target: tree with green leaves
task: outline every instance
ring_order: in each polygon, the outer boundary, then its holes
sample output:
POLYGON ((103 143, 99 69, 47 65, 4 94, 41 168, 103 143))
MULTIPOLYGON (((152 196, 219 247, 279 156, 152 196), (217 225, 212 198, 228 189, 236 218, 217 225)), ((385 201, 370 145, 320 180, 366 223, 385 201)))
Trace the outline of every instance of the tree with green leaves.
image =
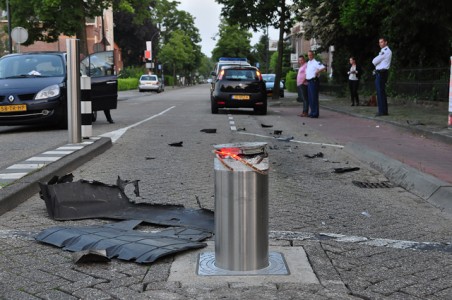
POLYGON ((194 17, 185 11, 179 11, 177 8, 178 2, 165 0, 154 0, 150 2, 153 6, 143 5, 138 1, 137 6, 133 5, 134 11, 141 10, 147 10, 149 13, 149 17, 137 22, 134 12, 126 11, 118 11, 114 13, 115 29, 115 39, 122 51, 125 65, 141 65, 142 61, 141 57, 146 49, 146 41, 152 41, 152 50, 153 58, 166 67, 166 65, 160 56, 160 51, 161 45, 167 43, 170 39, 173 32, 180 29, 189 39, 193 49, 194 59, 187 61, 184 65, 184 75, 192 74, 199 64, 201 59, 201 47, 197 45, 201 40, 198 29, 194 26, 194 17))
MULTIPOLYGON (((255 31, 272 26, 279 29, 278 48, 278 61, 275 79, 277 82, 281 79, 281 75, 283 52, 283 43, 284 33, 289 32, 292 23, 291 12, 291 5, 285 0, 268 0, 264 1, 246 0, 216 0, 216 2, 223 5, 222 10, 222 16, 227 19, 232 24, 238 23, 242 28, 251 29, 255 31)), ((276 99, 279 97, 279 85, 275 85, 273 93, 273 98, 276 99)))
POLYGON ((452 52, 452 2, 448 0, 438 0, 433 4, 428 1, 413 1, 393 0, 389 1, 369 0, 336 0, 332 1, 318 0, 300 0, 296 4, 298 19, 304 22, 305 36, 306 40, 312 37, 320 39, 324 51, 330 45, 335 45, 334 59, 333 64, 334 78, 345 81, 349 56, 355 56, 358 62, 366 68, 368 77, 373 67, 371 60, 379 52, 378 41, 379 37, 384 36, 388 41, 393 53, 392 64, 394 68, 438 67, 448 65, 449 57, 452 52))
POLYGON ((217 39, 216 45, 212 52, 212 58, 215 62, 221 57, 243 57, 250 58, 251 49, 251 45, 250 43, 252 35, 248 30, 240 28, 238 25, 230 25, 226 22, 222 21, 219 26, 218 41, 217 39))
MULTIPOLYGON (((9 4, 11 15, 11 21, 12 27, 20 26, 27 29, 29 37, 25 45, 33 44, 36 41, 53 42, 57 41, 60 35, 76 36, 80 41, 80 52, 86 55, 88 53, 86 32, 85 28, 86 18, 92 18, 103 15, 103 10, 109 8, 115 0, 29 0, 25 1, 19 0, 9 0, 9 4)), ((124 0, 120 1, 122 9, 130 9, 129 1, 124 0)), ((2 7, 6 8, 6 1, 2 1, 2 7)))
POLYGON ((269 63, 271 54, 268 48, 269 48, 269 39, 268 37, 265 33, 264 35, 260 36, 259 42, 254 45, 252 53, 253 51, 254 60, 259 63, 260 69, 263 73, 270 73, 269 70, 269 63))
POLYGON ((169 40, 165 43, 160 52, 159 59, 162 63, 168 65, 172 71, 173 76, 176 80, 176 73, 184 71, 184 66, 186 66, 187 62, 194 61, 195 59, 194 49, 189 37, 180 30, 176 30, 171 33, 169 40))

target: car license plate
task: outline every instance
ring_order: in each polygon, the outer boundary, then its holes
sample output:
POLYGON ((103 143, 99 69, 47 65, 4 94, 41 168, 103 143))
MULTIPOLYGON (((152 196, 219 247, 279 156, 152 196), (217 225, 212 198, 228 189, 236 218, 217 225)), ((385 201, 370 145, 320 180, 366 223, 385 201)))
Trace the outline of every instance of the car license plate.
POLYGON ((232 95, 232 99, 237 100, 249 100, 250 98, 250 96, 248 95, 232 95))
POLYGON ((0 113, 9 112, 15 112, 26 111, 27 109, 26 105, 8 105, 4 106, 0 106, 0 113))

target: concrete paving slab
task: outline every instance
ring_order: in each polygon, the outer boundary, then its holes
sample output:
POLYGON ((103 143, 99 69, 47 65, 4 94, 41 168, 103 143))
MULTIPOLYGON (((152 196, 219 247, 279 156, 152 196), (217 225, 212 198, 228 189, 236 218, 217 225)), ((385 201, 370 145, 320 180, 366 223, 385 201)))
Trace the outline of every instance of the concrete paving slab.
POLYGON ((177 256, 171 267, 170 274, 168 280, 170 282, 178 282, 183 286, 200 286, 213 285, 211 286, 226 285, 236 282, 240 282, 241 284, 250 286, 263 285, 271 283, 286 283, 309 284, 320 284, 320 283, 309 262, 303 247, 294 247, 272 246, 268 247, 270 252, 278 252, 283 255, 288 267, 290 275, 246 275, 242 276, 234 275, 230 275, 226 276, 218 275, 211 276, 197 275, 197 270, 199 262, 199 257, 201 253, 214 252, 214 242, 208 242, 208 247, 195 251, 193 251, 177 256))

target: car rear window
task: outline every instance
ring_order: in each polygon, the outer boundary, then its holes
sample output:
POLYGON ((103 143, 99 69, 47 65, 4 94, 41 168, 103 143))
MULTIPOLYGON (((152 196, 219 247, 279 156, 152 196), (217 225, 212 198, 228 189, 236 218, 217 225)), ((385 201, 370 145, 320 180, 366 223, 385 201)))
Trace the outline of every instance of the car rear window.
POLYGON ((258 77, 255 70, 245 69, 225 69, 224 75, 223 78, 227 80, 249 80, 258 79, 258 77))
POLYGON ((157 76, 151 75, 143 75, 141 78, 141 80, 152 81, 158 81, 158 80, 157 76))

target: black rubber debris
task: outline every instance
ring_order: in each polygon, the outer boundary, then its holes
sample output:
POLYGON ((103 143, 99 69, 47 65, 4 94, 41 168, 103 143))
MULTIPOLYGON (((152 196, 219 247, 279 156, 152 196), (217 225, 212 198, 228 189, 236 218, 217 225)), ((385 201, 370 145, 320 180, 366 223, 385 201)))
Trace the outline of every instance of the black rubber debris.
POLYGON ((137 220, 130 220, 121 222, 99 226, 77 227, 61 226, 45 229, 36 236, 36 240, 45 243, 60 247, 67 251, 98 250, 105 250, 107 259, 116 258, 123 260, 132 260, 138 263, 151 263, 161 257, 187 250, 201 248, 207 246, 207 244, 200 242, 212 236, 211 234, 200 230, 184 228, 170 228, 156 233, 144 232, 133 230, 143 221, 137 220))
POLYGON ((274 133, 272 134, 277 135, 281 135, 283 131, 281 130, 274 130, 274 133))
POLYGON ((179 141, 181 142, 177 142, 168 144, 169 146, 176 147, 183 147, 183 141, 179 141))
POLYGON ((335 168, 333 172, 334 173, 343 173, 357 171, 361 169, 358 167, 346 167, 344 168, 335 168))
POLYGON ((111 258, 107 257, 106 250, 96 250, 90 249, 88 250, 84 250, 76 252, 73 255, 73 259, 74 263, 78 264, 87 263, 98 263, 109 262, 111 258))
POLYGON ((319 157, 320 158, 324 157, 324 154, 322 152, 318 152, 318 153, 311 155, 307 155, 309 154, 304 155, 305 157, 310 158, 310 159, 319 157))
POLYGON ((56 177, 51 179, 52 184, 47 184, 39 183, 40 189, 40 197, 45 201, 47 212, 52 219, 63 221, 64 220, 71 220, 95 218, 102 218, 120 220, 142 220, 148 223, 166 226, 182 226, 201 229, 211 232, 214 232, 214 213, 206 209, 187 209, 182 206, 157 204, 139 203, 131 202, 125 192, 125 187, 132 184, 134 188, 133 192, 137 197, 140 195, 139 191, 138 180, 132 181, 122 180, 119 176, 116 185, 110 185, 97 181, 92 181, 80 180, 76 182, 68 182, 73 179, 72 175, 67 175, 60 178, 56 177))
POLYGON ((260 125, 264 128, 269 128, 273 127, 273 125, 263 124, 260 125))
POLYGON ((217 131, 217 129, 203 129, 199 131, 202 131, 200 132, 209 133, 216 133, 217 131))

